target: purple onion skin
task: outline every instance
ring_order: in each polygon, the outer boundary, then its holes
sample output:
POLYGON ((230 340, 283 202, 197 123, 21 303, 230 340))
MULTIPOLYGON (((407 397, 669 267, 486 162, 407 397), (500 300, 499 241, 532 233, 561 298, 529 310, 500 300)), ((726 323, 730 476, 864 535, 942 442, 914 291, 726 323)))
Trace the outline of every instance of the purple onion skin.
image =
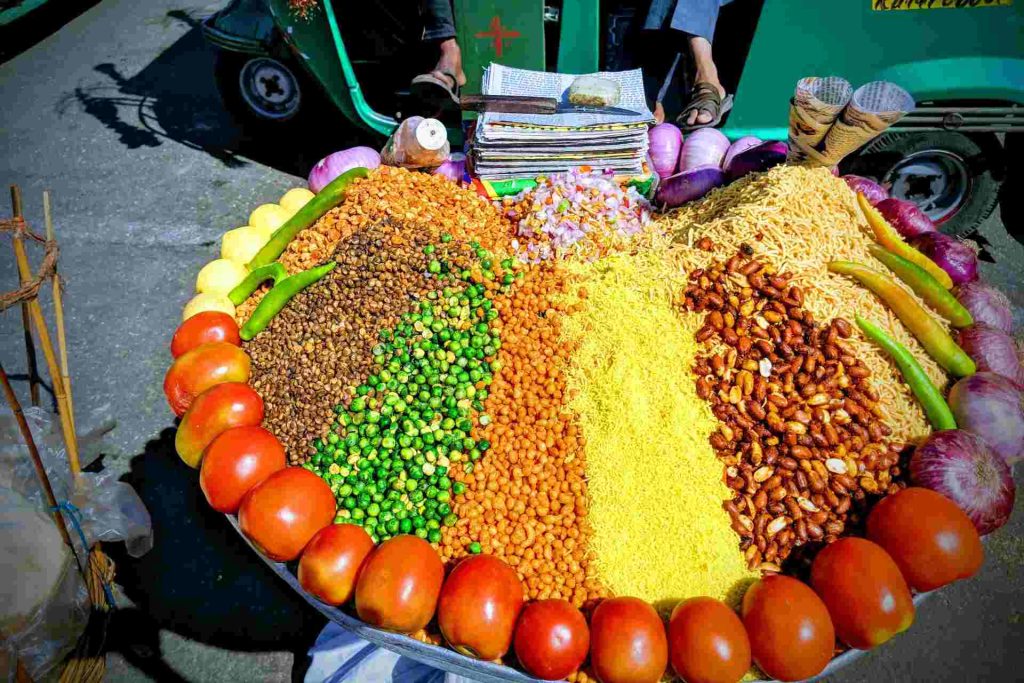
POLYGON ((652 127, 649 131, 649 151, 655 170, 659 177, 663 179, 673 175, 677 167, 684 134, 674 124, 666 122, 652 127))
POLYGON ((664 180, 656 192, 655 200, 657 204, 670 208, 677 207, 687 202, 701 198, 711 190, 724 184, 724 175, 718 166, 704 166, 677 174, 664 180))
POLYGON ((959 285, 977 280, 978 276, 977 270, 978 266, 977 255, 974 250, 959 240, 939 232, 923 234, 909 240, 912 245, 931 259, 940 267, 948 273, 954 284, 959 285))
POLYGON ((984 324, 975 324, 958 331, 958 343, 975 362, 979 372, 991 372, 1002 376, 1013 382, 1018 389, 1024 390, 1024 368, 1014 339, 1007 333, 984 324))
POLYGON ((863 194, 870 204, 874 206, 890 197, 883 186, 871 179, 853 174, 848 174, 841 177, 853 191, 863 194))
POLYGON ((760 172, 765 171, 777 165, 785 163, 788 150, 787 143, 778 141, 768 141, 738 154, 731 159, 726 170, 730 182, 753 172, 760 172))
POLYGON ((1016 488, 1010 469, 1006 462, 995 453, 981 437, 959 429, 934 432, 914 452, 910 461, 910 477, 916 485, 932 489, 954 501, 970 517, 980 535, 986 535, 1004 525, 1012 512, 1016 488))
POLYGON ((763 141, 755 136, 743 136, 731 143, 723 159, 721 166, 723 170, 727 170, 733 158, 739 154, 757 146, 763 141))
POLYGON ((996 288, 977 280, 960 285, 956 292, 957 299, 971 314, 975 322, 993 327, 1009 334, 1013 332, 1013 315, 1011 303, 1004 293, 996 288))
POLYGON ((979 435, 1008 465, 1012 465, 1024 456, 1024 395, 1008 378, 989 372, 980 372, 960 380, 951 388, 948 398, 949 406, 960 429, 979 435))
POLYGON ((895 198, 888 198, 879 202, 876 207, 886 220, 891 225, 905 238, 913 238, 923 234, 939 232, 935 225, 927 215, 911 202, 895 198))

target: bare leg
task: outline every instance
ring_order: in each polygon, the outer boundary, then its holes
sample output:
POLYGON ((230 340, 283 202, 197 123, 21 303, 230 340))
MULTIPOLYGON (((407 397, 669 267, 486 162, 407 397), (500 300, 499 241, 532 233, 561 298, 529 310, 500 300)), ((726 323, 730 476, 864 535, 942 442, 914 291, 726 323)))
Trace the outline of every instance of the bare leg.
MULTIPOLYGON (((719 80, 717 69, 712 57, 712 46, 708 40, 699 36, 690 36, 688 40, 695 65, 696 74, 695 82, 709 82, 718 90, 720 97, 725 97, 725 91, 719 80)), ((687 125, 702 124, 710 122, 712 118, 708 111, 693 111, 688 114, 687 125)))
POLYGON ((459 86, 465 85, 467 80, 462 67, 461 52, 460 48, 455 38, 450 38, 442 41, 439 45, 441 51, 441 55, 434 70, 441 73, 450 73, 455 75, 457 82, 459 86))

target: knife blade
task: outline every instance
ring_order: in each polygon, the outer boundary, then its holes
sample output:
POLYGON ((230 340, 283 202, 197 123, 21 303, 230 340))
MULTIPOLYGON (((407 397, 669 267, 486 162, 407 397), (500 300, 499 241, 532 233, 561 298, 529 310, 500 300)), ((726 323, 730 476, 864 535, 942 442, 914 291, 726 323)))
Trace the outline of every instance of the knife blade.
POLYGON ((582 113, 637 117, 643 116, 644 113, 618 107, 603 107, 587 106, 564 103, 555 98, 526 96, 486 95, 467 95, 461 97, 461 108, 466 111, 551 115, 567 113, 582 113))

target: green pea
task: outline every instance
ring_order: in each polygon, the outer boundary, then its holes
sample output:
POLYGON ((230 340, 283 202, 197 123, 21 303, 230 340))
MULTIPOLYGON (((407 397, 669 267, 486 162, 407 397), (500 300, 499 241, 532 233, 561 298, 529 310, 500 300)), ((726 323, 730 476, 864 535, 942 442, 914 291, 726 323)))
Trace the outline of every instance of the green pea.
POLYGON ((458 521, 458 519, 456 515, 449 513, 443 517, 443 521, 442 522, 443 526, 448 527, 454 526, 458 521))
POLYGON ((412 522, 409 518, 405 518, 400 520, 399 526, 400 533, 407 534, 412 531, 412 522))
POLYGON ((426 536, 426 540, 433 544, 439 543, 441 540, 441 531, 434 529, 428 531, 426 536))
POLYGON ((469 554, 480 554, 482 551, 481 543, 474 541, 469 544, 468 549, 469 554))
POLYGON ((452 489, 455 495, 460 495, 464 493, 466 489, 466 485, 462 482, 454 482, 452 489))
POLYGON ((428 531, 424 528, 419 528, 414 531, 414 534, 418 537, 423 539, 427 539, 428 535, 428 531))

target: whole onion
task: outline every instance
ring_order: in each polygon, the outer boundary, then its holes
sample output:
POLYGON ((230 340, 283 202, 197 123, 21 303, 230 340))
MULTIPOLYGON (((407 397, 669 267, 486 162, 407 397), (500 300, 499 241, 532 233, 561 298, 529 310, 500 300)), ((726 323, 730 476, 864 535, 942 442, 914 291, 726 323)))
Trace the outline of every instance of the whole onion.
POLYGON ((666 208, 673 208, 702 197, 715 188, 724 184, 724 174, 717 165, 706 165, 676 174, 662 181, 655 194, 655 203, 666 208))
POLYGON ((970 517, 980 535, 988 534, 1005 524, 1013 509, 1016 488, 1009 466, 979 436, 959 429, 934 432, 914 452, 910 461, 910 477, 915 484, 937 491, 955 502, 970 517))
POLYGON ((984 324, 975 324, 959 331, 957 342, 975 362, 978 371, 995 373, 1012 381, 1020 389, 1024 389, 1024 368, 1014 339, 1007 333, 984 324))
POLYGON ((765 171, 777 165, 785 163, 788 149, 787 143, 780 141, 767 141, 738 154, 731 159, 725 169, 729 180, 734 180, 753 172, 760 172, 765 171))
POLYGON ((958 426, 981 437, 1008 465, 1012 465, 1024 455, 1024 394, 1009 380, 992 372, 981 372, 959 380, 950 390, 948 398, 949 405, 958 426))
POLYGON ((681 147, 679 162, 679 172, 685 172, 708 166, 720 167, 724 157, 730 145, 728 138, 718 130, 713 128, 701 128, 686 136, 681 147))
POLYGON ((939 232, 934 223, 915 203, 896 198, 888 198, 878 203, 876 207, 886 220, 905 238, 912 238, 923 234, 939 232))
POLYGON ((315 193, 319 193, 326 185, 339 176, 352 168, 363 167, 371 170, 380 166, 380 156, 377 151, 365 146, 359 146, 335 152, 322 159, 314 165, 309 174, 308 183, 309 189, 315 193))
POLYGON ((721 166, 723 170, 727 171, 733 158, 738 155, 750 149, 762 144, 762 140, 755 136, 743 136, 732 142, 727 150, 722 162, 721 166))
POLYGON ((888 193, 884 187, 875 181, 864 177, 852 174, 848 174, 841 177, 853 191, 863 194, 870 204, 875 205, 889 198, 888 193))
POLYGON ((1007 333, 1012 333, 1013 327, 1013 314, 1010 302, 1004 293, 996 288, 977 280, 960 285, 956 292, 957 300, 970 312, 975 323, 985 324, 1007 333))
POLYGON ((683 134, 676 125, 666 122, 652 127, 649 131, 649 151, 652 163, 658 176, 663 179, 674 174, 678 161, 683 139, 683 134))
POLYGON ((910 240, 911 244, 931 259, 940 267, 948 273, 954 283, 958 285, 976 280, 978 276, 977 270, 978 264, 976 251, 963 242, 955 238, 939 232, 921 234, 910 240))

